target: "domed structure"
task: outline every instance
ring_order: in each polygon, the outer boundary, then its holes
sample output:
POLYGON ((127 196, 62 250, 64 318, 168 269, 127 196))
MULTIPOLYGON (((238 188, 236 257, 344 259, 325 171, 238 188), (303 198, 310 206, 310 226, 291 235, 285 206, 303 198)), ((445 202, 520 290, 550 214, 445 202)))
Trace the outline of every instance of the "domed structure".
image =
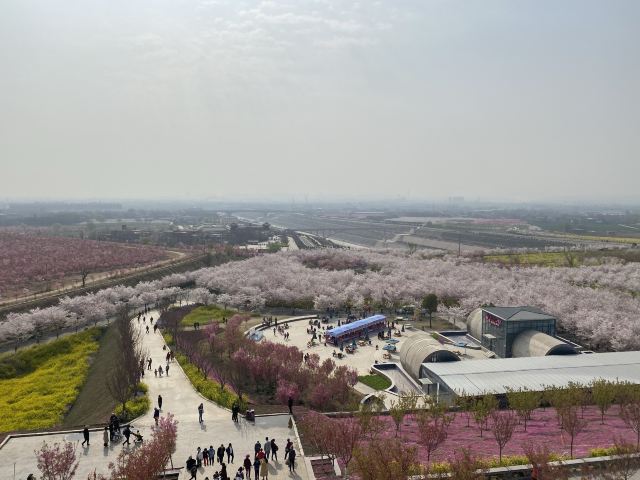
POLYGON ((477 308, 471 312, 467 318, 467 332, 473 337, 478 340, 482 340, 482 323, 483 317, 481 308, 477 308))
POLYGON ((512 344, 512 357, 528 357, 554 355, 571 355, 577 353, 575 349, 570 345, 564 342, 559 339, 535 330, 525 330, 517 335, 512 344))
POLYGON ((402 367, 415 379, 420 379, 420 371, 422 363, 431 362, 447 362, 460 360, 454 353, 446 349, 436 340, 429 335, 425 334, 417 334, 404 341, 400 349, 400 359, 402 367))

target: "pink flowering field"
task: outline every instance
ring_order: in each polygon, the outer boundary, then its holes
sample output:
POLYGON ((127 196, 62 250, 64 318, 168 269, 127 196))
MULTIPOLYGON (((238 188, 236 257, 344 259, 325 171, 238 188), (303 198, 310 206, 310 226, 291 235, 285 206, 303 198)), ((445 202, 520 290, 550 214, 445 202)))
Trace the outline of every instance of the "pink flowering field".
MULTIPOLYGON (((536 410, 527 426, 527 432, 520 424, 516 429, 511 440, 504 449, 503 455, 523 455, 523 444, 546 444, 553 453, 569 455, 570 437, 559 429, 554 409, 548 408, 536 410)), ((604 417, 605 424, 601 426, 600 413, 597 407, 588 407, 583 414, 588 421, 587 427, 574 440, 574 457, 588 456, 591 449, 599 447, 611 447, 614 443, 614 438, 619 437, 635 445, 636 435, 618 416, 619 406, 612 406, 604 417)), ((454 451, 463 447, 468 449, 481 458, 498 457, 498 446, 490 430, 483 432, 483 438, 479 434, 479 430, 471 417, 470 427, 467 427, 466 415, 458 413, 449 428, 447 440, 432 456, 434 461, 443 461, 452 456, 454 451)), ((401 426, 399 435, 407 444, 416 445, 419 438, 415 419, 408 415, 401 426)), ((391 417, 386 416, 382 419, 390 426, 385 436, 394 437, 395 425, 391 417)), ((426 463, 426 451, 418 444, 419 457, 426 463)))

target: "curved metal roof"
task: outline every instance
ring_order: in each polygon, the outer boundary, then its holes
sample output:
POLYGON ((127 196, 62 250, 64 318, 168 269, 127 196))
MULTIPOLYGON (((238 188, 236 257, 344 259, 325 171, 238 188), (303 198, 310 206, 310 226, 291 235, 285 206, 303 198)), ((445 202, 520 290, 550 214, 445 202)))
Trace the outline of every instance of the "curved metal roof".
POLYGON ((459 361, 460 359, 452 352, 446 349, 436 340, 429 335, 425 334, 423 335, 419 334, 411 337, 404 341, 400 349, 400 358, 401 364, 405 371, 409 373, 414 378, 418 380, 422 363, 442 362, 459 361))
POLYGON ((477 308, 471 312, 467 318, 467 330, 469 334, 477 340, 481 340, 482 332, 482 308, 477 308))
POLYGON ((573 347, 559 339, 542 332, 534 330, 525 330, 517 335, 512 344, 512 357, 531 357, 553 355, 568 355, 577 353, 573 347))
POLYGON ((327 331, 326 334, 332 336, 338 336, 346 332, 365 327, 375 324, 386 319, 385 315, 373 315, 373 316, 351 322, 352 323, 345 324, 327 331))
POLYGON ((570 382, 588 384, 592 381, 600 378, 612 381, 627 381, 640 384, 640 351, 620 352, 551 356, 464 361, 459 362, 423 364, 424 369, 429 372, 429 377, 445 385, 458 395, 481 395, 487 393, 505 393, 507 386, 514 389, 525 388, 535 391, 543 391, 551 386, 564 387, 570 382))

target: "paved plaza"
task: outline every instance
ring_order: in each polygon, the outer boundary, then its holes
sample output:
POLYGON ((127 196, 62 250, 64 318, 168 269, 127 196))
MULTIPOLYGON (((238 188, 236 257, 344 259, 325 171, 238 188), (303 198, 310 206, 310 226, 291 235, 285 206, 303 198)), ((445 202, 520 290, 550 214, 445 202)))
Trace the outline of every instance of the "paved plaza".
MULTIPOLYGON (((257 440, 264 444, 265 437, 275 438, 279 448, 279 462, 269 462, 269 478, 281 478, 307 480, 314 477, 308 472, 294 429, 288 429, 289 415, 276 415, 257 417, 255 423, 245 421, 241 416, 239 424, 231 421, 231 412, 200 396, 193 387, 177 363, 173 362, 170 369, 170 375, 156 378, 152 372, 146 371, 144 381, 149 386, 149 397, 154 407, 159 393, 163 398, 163 407, 161 415, 172 413, 178 421, 178 436, 176 453, 173 458, 175 467, 183 467, 189 455, 195 456, 197 446, 206 447, 233 444, 235 455, 235 462, 226 466, 228 474, 232 478, 247 453, 253 457, 254 445, 257 440), (291 474, 284 462, 284 448, 288 437, 293 441, 298 454, 295 474, 291 474), (197 408, 200 403, 204 403, 204 423, 199 425, 197 408)), ((79 467, 75 478, 83 480, 95 471, 107 474, 109 462, 114 461, 122 448, 137 448, 134 446, 124 447, 119 444, 102 447, 102 431, 91 431, 90 447, 83 448, 80 444, 82 440, 81 431, 74 432, 37 435, 11 438, 0 450, 0 480, 25 480, 29 473, 38 474, 34 453, 45 441, 50 444, 63 441, 78 442, 79 467)), ((143 334, 143 345, 152 359, 152 368, 165 364, 164 340, 159 333, 143 334)), ((150 439, 153 408, 147 414, 133 424, 145 438, 150 439)), ((211 477, 218 468, 209 466, 199 470, 197 478, 211 477)), ((183 469, 179 479, 189 479, 183 469)), ((160 316, 156 310, 150 313, 156 319, 160 316)))
MULTIPOLYGON (((307 345, 313 336, 306 331, 311 327, 306 319, 305 321, 297 321, 289 323, 289 328, 285 331, 289 333, 289 339, 285 340, 279 332, 274 335, 273 328, 264 330, 265 339, 270 341, 298 347, 303 353, 318 354, 321 362, 327 358, 334 360, 337 366, 346 365, 357 370, 359 375, 366 375, 375 361, 379 363, 388 362, 399 362, 399 357, 397 353, 390 354, 390 359, 385 359, 382 347, 386 344, 384 340, 379 340, 375 334, 370 337, 372 345, 359 346, 353 354, 344 353, 342 359, 332 356, 333 352, 340 352, 339 348, 330 344, 324 345, 323 329, 319 329, 315 347, 307 345)), ((403 341, 416 332, 403 332, 401 337, 394 337, 401 342, 397 344, 398 352, 403 341)), ((329 325, 335 327, 338 321, 334 319, 329 325)), ((327 324, 320 324, 326 328, 327 324)))

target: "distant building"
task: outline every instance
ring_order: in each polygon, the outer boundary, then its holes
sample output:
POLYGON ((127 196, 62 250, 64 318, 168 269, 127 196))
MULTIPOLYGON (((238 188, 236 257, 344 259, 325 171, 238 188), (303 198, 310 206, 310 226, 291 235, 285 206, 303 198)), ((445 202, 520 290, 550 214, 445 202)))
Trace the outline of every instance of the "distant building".
POLYGON ((575 354, 575 348, 565 341, 556 337, 556 318, 536 308, 523 306, 525 307, 484 307, 474 310, 469 316, 467 322, 467 331, 485 348, 493 352, 501 358, 575 354))

